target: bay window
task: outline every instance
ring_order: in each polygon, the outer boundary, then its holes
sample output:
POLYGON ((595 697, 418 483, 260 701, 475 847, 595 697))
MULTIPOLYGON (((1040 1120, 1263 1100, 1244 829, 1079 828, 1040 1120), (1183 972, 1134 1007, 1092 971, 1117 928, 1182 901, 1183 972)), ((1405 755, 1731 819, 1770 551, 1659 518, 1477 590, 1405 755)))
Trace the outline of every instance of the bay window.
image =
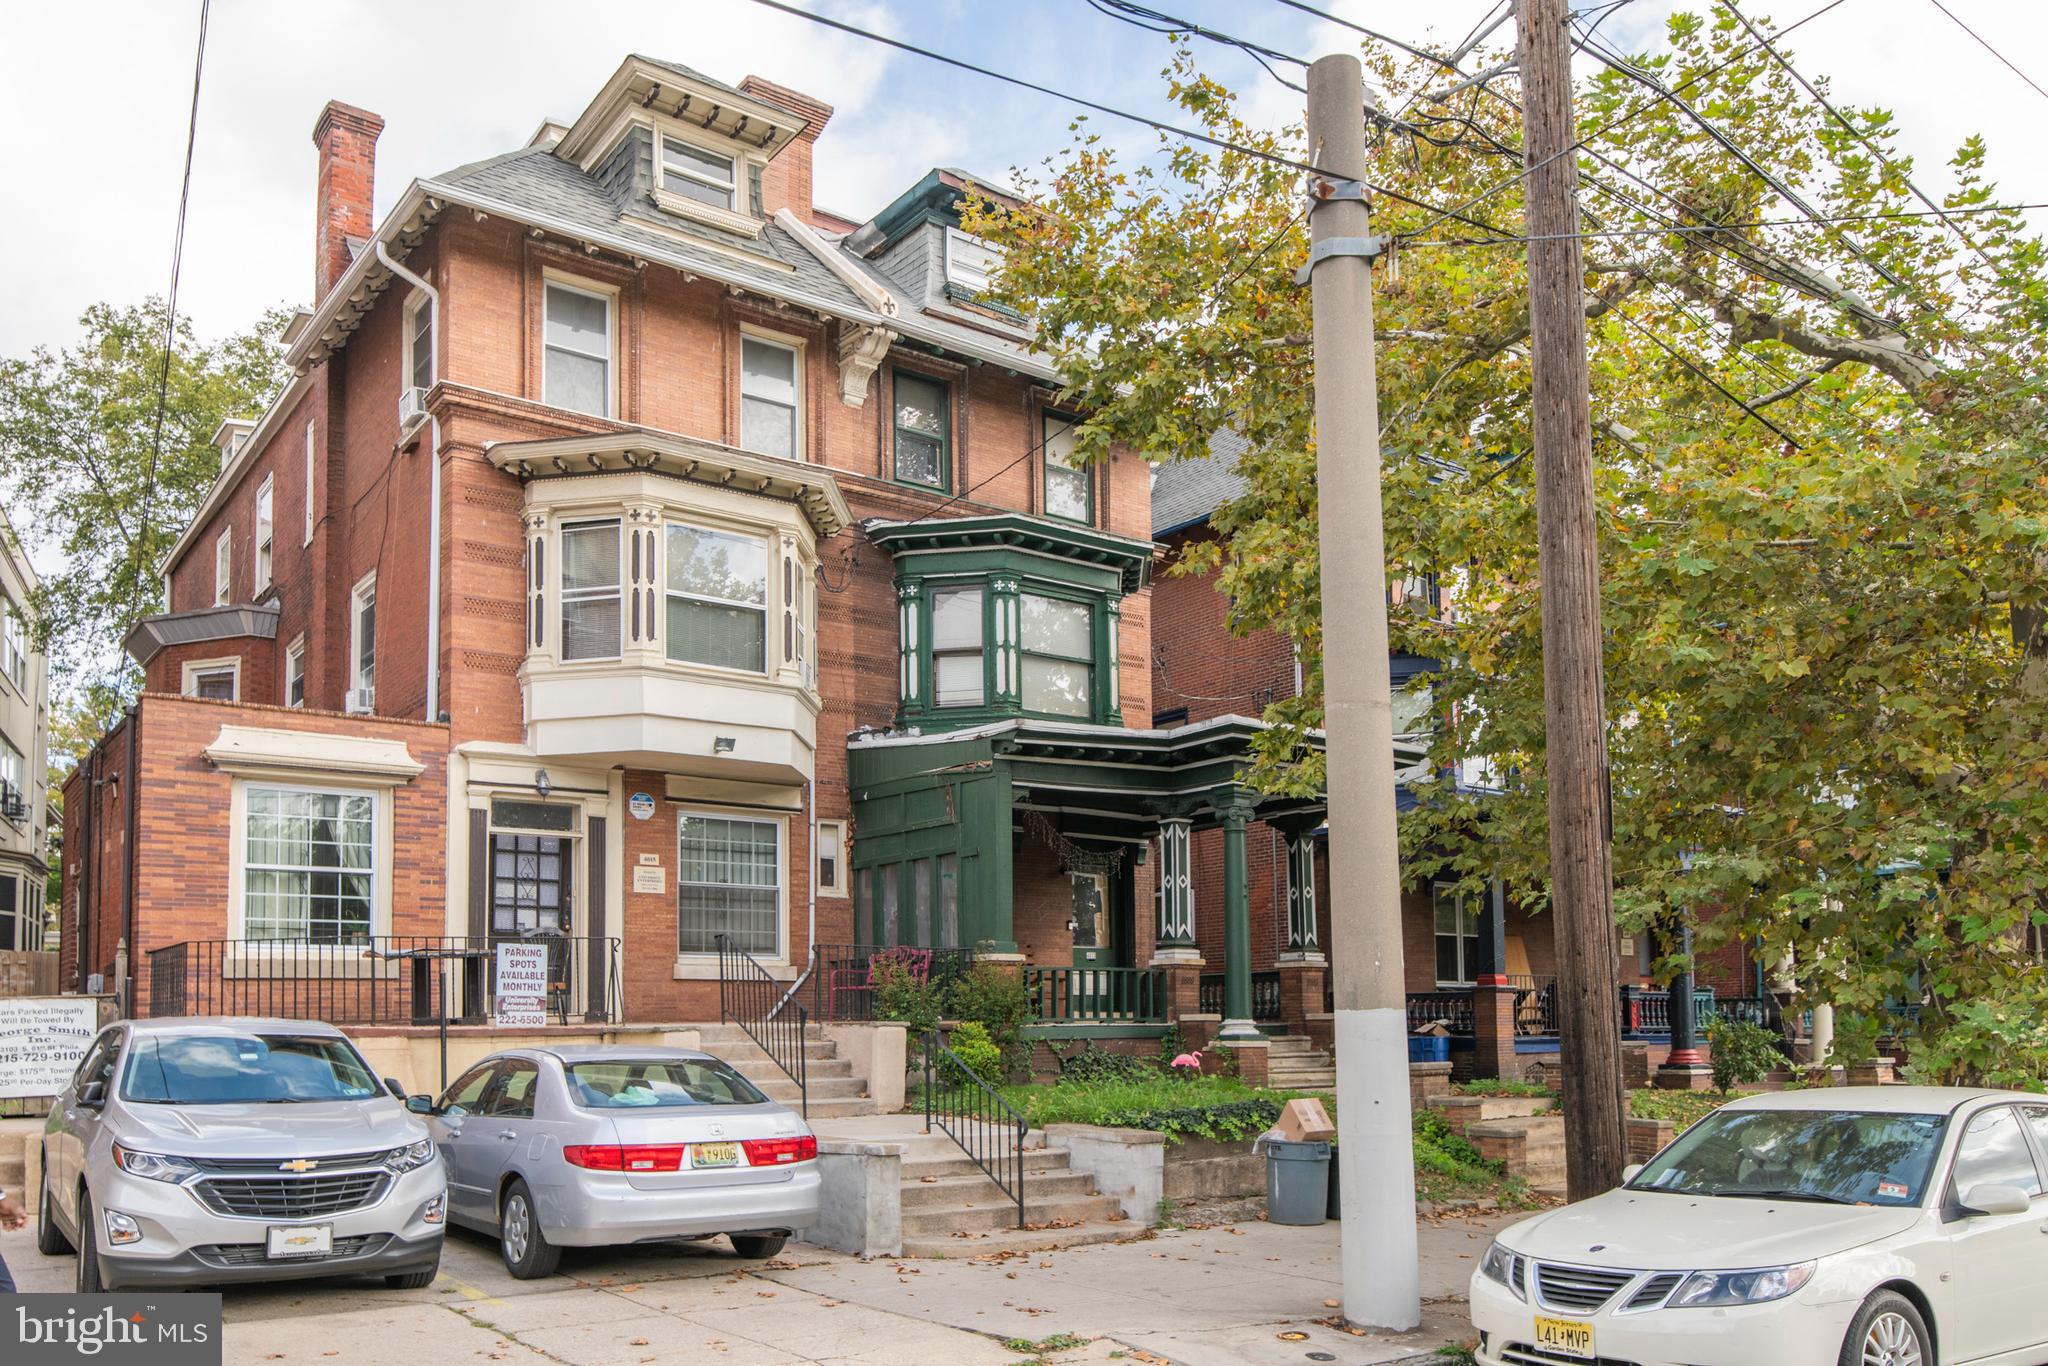
POLYGON ((757 672, 765 671, 768 549, 760 539, 670 522, 666 529, 666 654, 670 660, 757 672))
POLYGON ((894 374, 894 477, 897 481, 944 489, 947 485, 949 472, 948 387, 940 382, 901 371, 894 374))
POLYGON ((566 524, 561 531, 561 586, 560 595, 562 658, 568 661, 619 657, 622 646, 623 599, 621 577, 621 525, 617 519, 566 524))
POLYGON ((242 937, 334 945, 360 942, 371 935, 376 876, 375 797, 368 793, 251 786, 244 793, 242 937))
POLYGON ((1094 662, 1092 609, 1086 603, 1028 593, 1021 595, 1021 704, 1025 711, 1087 719, 1092 715, 1094 662))
POLYGON ((1044 507, 1048 516, 1076 522, 1093 523, 1093 471, 1077 457, 1077 422, 1072 416, 1047 411, 1042 418, 1043 431, 1044 507))
POLYGON ((799 451, 799 355, 794 347, 747 335, 741 344, 741 425, 740 444, 743 449, 782 458, 797 458, 799 451))
POLYGON ((939 589, 932 594, 931 631, 932 678, 930 692, 934 705, 941 707, 978 706, 985 702, 983 590, 979 586, 939 589))
POLYGON ((543 401, 554 406, 600 416, 611 416, 613 391, 611 300, 608 295, 550 280, 545 287, 544 309, 543 401))
POLYGON ((733 947, 755 955, 779 956, 781 949, 782 871, 781 823, 686 811, 679 816, 677 892, 678 898, 678 953, 686 954, 716 953, 719 935, 726 936, 733 947))

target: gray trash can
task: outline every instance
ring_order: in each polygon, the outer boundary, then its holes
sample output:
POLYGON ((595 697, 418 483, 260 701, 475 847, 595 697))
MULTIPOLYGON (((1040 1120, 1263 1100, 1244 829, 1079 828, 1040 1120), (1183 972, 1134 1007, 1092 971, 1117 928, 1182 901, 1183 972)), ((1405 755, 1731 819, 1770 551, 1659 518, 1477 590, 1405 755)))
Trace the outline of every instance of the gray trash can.
POLYGON ((1331 1143, 1323 1141, 1306 1142, 1268 1139, 1263 1144, 1267 1159, 1268 1223, 1288 1225, 1316 1225, 1326 1222, 1331 1143))

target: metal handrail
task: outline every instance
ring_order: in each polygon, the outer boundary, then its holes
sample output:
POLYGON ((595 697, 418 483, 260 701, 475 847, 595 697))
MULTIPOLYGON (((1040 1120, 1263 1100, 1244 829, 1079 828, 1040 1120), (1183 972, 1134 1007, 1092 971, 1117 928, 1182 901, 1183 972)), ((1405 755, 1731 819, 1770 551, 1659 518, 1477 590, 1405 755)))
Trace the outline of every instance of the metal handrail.
POLYGON ((1016 1203, 1018 1228, 1025 1228, 1024 1149, 1030 1126, 1023 1116, 931 1031, 924 1040, 924 1091, 927 1133, 935 1123, 1016 1203))
POLYGON ((799 1087, 801 1111, 808 1118, 808 1011, 799 1003, 793 1020, 780 1012, 787 998, 781 985, 766 968, 722 933, 715 937, 718 955, 721 1022, 736 1024, 799 1087))

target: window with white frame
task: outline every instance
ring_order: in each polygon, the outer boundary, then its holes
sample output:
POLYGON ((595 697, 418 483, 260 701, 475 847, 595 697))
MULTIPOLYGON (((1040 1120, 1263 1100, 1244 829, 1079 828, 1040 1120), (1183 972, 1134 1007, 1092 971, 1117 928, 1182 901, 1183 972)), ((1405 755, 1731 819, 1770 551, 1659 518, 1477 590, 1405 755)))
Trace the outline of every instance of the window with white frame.
POLYGON ((608 295, 550 280, 545 287, 543 400, 550 405, 600 416, 610 416, 612 409, 612 301, 608 295))
POLYGON ((373 573, 357 583, 351 595, 350 673, 352 689, 374 695, 376 671, 376 581, 373 573))
POLYGON ((817 835, 815 889, 818 895, 840 897, 847 896, 846 841, 846 823, 842 821, 820 821, 817 825, 817 835))
POLYGON ((225 528, 216 539, 214 605, 225 605, 230 601, 232 590, 232 528, 225 528))
POLYGON ((781 953, 782 866, 781 822, 685 811, 679 815, 678 902, 678 945, 680 954, 716 953, 721 934, 734 946, 751 954, 777 956, 781 953))
POLYGON ((1003 263, 1003 253, 999 248, 983 239, 971 235, 958 228, 948 227, 945 238, 945 274, 948 282, 972 293, 979 293, 987 289, 1003 263))
POLYGON ((758 672, 765 671, 768 547, 760 539, 670 522, 666 529, 666 654, 671 660, 758 672))
POLYGON ((1434 919, 1436 972, 1437 982, 1448 985, 1471 984, 1479 953, 1478 901, 1461 893, 1452 885, 1439 883, 1432 886, 1431 895, 1434 919))
POLYGON ((731 156, 711 151, 664 135, 661 139, 660 183, 661 189, 716 207, 731 210, 736 208, 737 191, 736 160, 731 156))
POLYGON ((741 448, 781 458, 797 458, 800 453, 800 357, 796 347, 746 335, 741 344, 741 448))
POLYGON ((1069 415, 1048 411, 1042 415, 1042 441, 1044 476, 1044 505, 1047 516, 1083 523, 1093 523, 1093 470, 1078 458, 1077 420, 1069 415))
POLYGON ((19 818, 10 814, 9 819, 26 819, 25 761, 23 753, 4 737, 0 737, 0 803, 11 810, 14 803, 3 800, 8 797, 18 798, 24 804, 19 818))
POLYGON ((305 639, 300 635, 288 648, 286 658, 286 673, 284 702, 287 707, 295 708, 304 707, 306 695, 305 659, 306 653, 305 639))
POLYGON ((933 592, 930 643, 932 662, 931 696, 936 707, 981 706, 985 697, 983 591, 980 586, 937 589, 933 592))
POLYGON ((1020 595, 1021 699, 1023 710, 1053 715, 1087 717, 1092 713, 1095 657, 1093 642, 1093 611, 1087 603, 1028 593, 1020 595))
POLYGON ((0 625, 0 668, 17 688, 25 692, 28 654, 27 622, 24 610, 10 599, 0 598, 0 615, 4 615, 4 625, 0 625))
POLYGON ((182 692, 185 696, 228 701, 238 701, 240 659, 221 659, 204 661, 187 661, 182 668, 182 692))
POLYGON ((427 296, 422 294, 411 302, 406 319, 407 373, 410 387, 421 390, 431 389, 435 379, 435 360, 434 311, 427 296))
POLYGON ((305 424, 304 439, 304 515, 303 544, 310 544, 315 530, 315 474, 316 454, 314 440, 315 433, 314 422, 310 417, 305 424))
POLYGON ((622 653, 623 601, 621 575, 621 522, 615 519, 566 524, 561 530, 560 635, 563 660, 614 659, 622 653))
POLYGON ((249 785, 244 792, 242 937, 324 944, 359 943, 372 933, 376 869, 376 797, 367 793, 249 785))
POLYGON ((273 544, 274 476, 266 475, 258 489, 256 500, 254 546, 254 591, 260 593, 271 585, 273 574, 273 544))

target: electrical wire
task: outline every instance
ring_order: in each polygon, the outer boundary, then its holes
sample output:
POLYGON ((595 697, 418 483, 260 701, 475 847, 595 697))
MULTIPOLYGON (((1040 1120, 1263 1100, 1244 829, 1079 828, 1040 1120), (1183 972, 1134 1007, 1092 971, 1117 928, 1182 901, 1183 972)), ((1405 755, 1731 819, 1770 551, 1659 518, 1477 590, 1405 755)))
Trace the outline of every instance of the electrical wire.
MULTIPOLYGON (((146 544, 155 495, 168 402, 168 382, 176 336, 177 304, 196 138, 197 119, 211 0, 201 0, 187 137, 173 247, 164 336, 150 454, 147 463, 138 529, 138 551, 146 544)), ((142 576, 138 573, 134 587, 141 588, 142 576)))
POLYGON ((1932 4, 1996 59, 2016 75, 2036 92, 2048 99, 2048 91, 2009 59, 1997 48, 1973 29, 1940 0, 1931 0, 1932 4))
POLYGON ((1306 69, 1309 61, 1284 51, 1229 35, 1189 20, 1127 0, 1086 0, 1090 7, 1110 18, 1156 33, 1174 35, 1186 33, 1241 50, 1264 69, 1275 81, 1285 87, 1306 95, 1306 86, 1278 75, 1268 60, 1287 62, 1306 69))
POLYGON ((2022 212, 2048 209, 2048 201, 1958 208, 1818 216, 1818 220, 1802 217, 1757 219, 1696 224, 1673 223, 1660 227, 1621 229, 1595 229, 1566 234, 1524 235, 1485 239, 1463 238, 1402 239, 1403 248, 1487 246, 1576 239, 1585 240, 1666 235, 1715 234, 1730 230, 1805 225, 1817 221, 1828 224, 1943 218, 2022 212))

